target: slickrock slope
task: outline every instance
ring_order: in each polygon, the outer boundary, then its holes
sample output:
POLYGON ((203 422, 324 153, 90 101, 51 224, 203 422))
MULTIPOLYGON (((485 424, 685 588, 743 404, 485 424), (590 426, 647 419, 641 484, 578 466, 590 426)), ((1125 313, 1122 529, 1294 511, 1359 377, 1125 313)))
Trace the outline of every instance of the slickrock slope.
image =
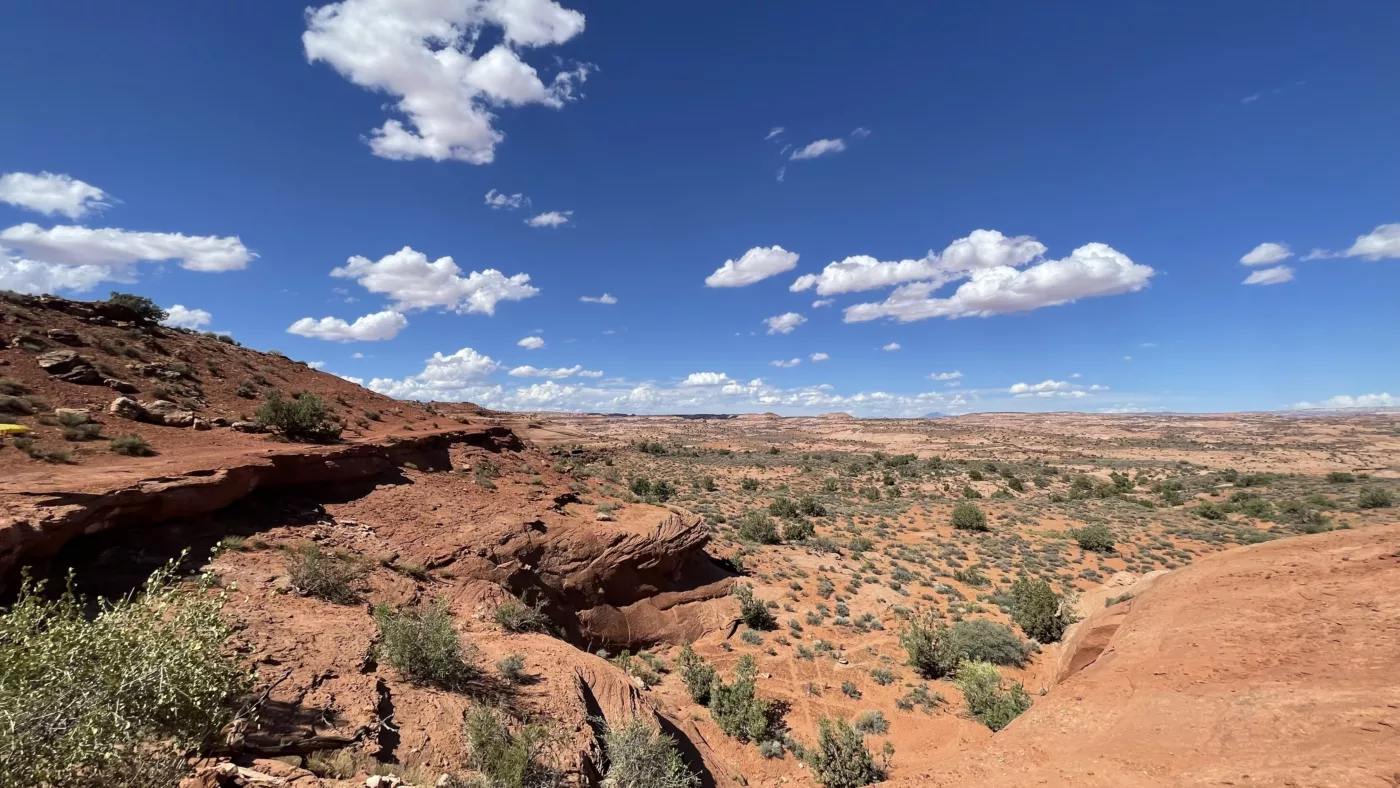
POLYGON ((1394 786, 1400 771, 1400 592, 1400 528, 1399 524, 1287 539, 1219 554, 1163 576, 1129 603, 1106 609, 1078 626, 1091 630, 1118 616, 1122 620, 1102 654, 1052 690, 985 747, 965 752, 951 764, 930 764, 919 775, 898 781, 903 786, 1223 786, 1394 786))

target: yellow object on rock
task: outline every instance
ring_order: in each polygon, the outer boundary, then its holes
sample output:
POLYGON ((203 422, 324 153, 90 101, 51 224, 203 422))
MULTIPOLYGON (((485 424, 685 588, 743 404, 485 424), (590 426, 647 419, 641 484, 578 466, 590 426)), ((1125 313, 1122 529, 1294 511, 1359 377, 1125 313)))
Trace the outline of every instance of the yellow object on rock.
POLYGON ((0 434, 22 434, 30 432, 30 428, 22 425, 14 424, 0 424, 0 434))

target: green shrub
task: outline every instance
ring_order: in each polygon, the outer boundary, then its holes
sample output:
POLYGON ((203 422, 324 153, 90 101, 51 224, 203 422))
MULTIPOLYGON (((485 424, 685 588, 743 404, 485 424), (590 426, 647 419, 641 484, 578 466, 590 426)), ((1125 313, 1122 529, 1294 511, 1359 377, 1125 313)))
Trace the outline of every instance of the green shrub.
POLYGON ((451 690, 461 689, 477 672, 470 662, 475 660, 475 650, 469 647, 464 648, 445 603, 440 602, 435 605, 407 611, 397 611, 384 604, 376 605, 372 613, 382 635, 377 651, 382 660, 398 670, 410 681, 434 685, 451 690))
POLYGON ((0 376, 0 395, 8 395, 17 396, 26 394, 29 390, 27 386, 22 382, 12 377, 0 376))
POLYGON ((889 723, 880 710, 864 711, 856 717, 853 726, 858 733, 865 734, 886 734, 889 730, 889 723))
POLYGON ((1102 523, 1094 523, 1078 529, 1071 530, 1070 534, 1082 550, 1098 552, 1109 552, 1115 547, 1115 537, 1110 527, 1102 523))
POLYGON ((0 413, 4 413, 17 416, 32 415, 36 409, 27 400, 16 396, 4 395, 0 395, 0 413))
POLYGON ((611 788, 696 788, 700 783, 699 777, 686 766, 680 756, 674 739, 655 729, 638 716, 621 726, 609 726, 603 736, 603 746, 609 763, 603 784, 611 788))
POLYGON ((772 519, 760 511, 750 511, 745 516, 738 529, 737 535, 742 540, 764 544, 777 544, 781 541, 776 527, 772 519))
POLYGON ((805 496, 798 502, 798 509, 801 515, 812 517, 823 517, 827 516, 827 511, 824 505, 811 496, 805 496))
POLYGON ((692 700, 701 705, 708 705, 710 701, 711 691, 716 674, 715 669, 707 663, 687 644, 682 650, 676 660, 681 672, 681 677, 692 700))
POLYGON ((1353 473, 1345 472, 1335 471, 1327 474, 1327 481, 1331 483, 1353 483, 1356 479, 1353 473))
POLYGON ((43 585, 24 578, 13 604, 0 613, 0 761, 0 785, 97 788, 101 786, 174 786, 186 768, 185 755, 195 753, 231 719, 230 702, 251 689, 251 677, 225 648, 231 629, 219 616, 224 597, 213 593, 208 575, 192 585, 179 583, 173 564, 151 575, 140 593, 125 598, 93 604, 69 590, 54 600, 45 595, 43 585))
POLYGON ((742 477, 740 484, 742 490, 752 492, 760 489, 760 482, 758 479, 749 477, 742 477))
POLYGON ((908 655, 908 664, 926 678, 940 678, 953 672, 962 660, 972 659, 1016 666, 1023 665, 1029 652, 1028 647, 1009 628, 995 622, 983 619, 964 620, 950 626, 941 623, 932 610, 922 616, 912 616, 899 638, 908 655))
POLYGON ((1001 676, 997 667, 989 662, 965 661, 957 669, 956 683, 963 693, 968 712, 993 731, 999 731, 1032 705, 1031 698, 1019 682, 1006 689, 1002 688, 1001 676))
POLYGON ((786 518, 797 518, 801 516, 797 505, 789 499, 780 496, 770 503, 768 507, 769 514, 775 517, 786 518))
POLYGON ((512 598, 496 606, 493 611, 493 620, 505 631, 515 633, 532 632, 549 633, 551 621, 543 611, 544 601, 540 600, 535 606, 531 606, 516 598, 512 598))
POLYGON ((756 696, 756 663, 751 655, 743 655, 736 665, 733 682, 728 684, 717 679, 712 686, 709 708, 713 720, 726 734, 742 742, 760 742, 769 738, 771 708, 768 702, 756 696))
POLYGON ((497 672, 503 679, 512 684, 522 684, 527 677, 523 655, 518 654, 509 654, 496 662, 497 672))
POLYGON ((864 744, 862 734, 840 719, 833 720, 823 717, 819 721, 818 745, 808 753, 807 761, 817 782, 826 788, 860 788, 885 779, 885 770, 878 766, 864 744))
POLYGON ((149 456, 155 453, 146 441, 141 436, 134 434, 115 436, 110 442, 110 448, 113 453, 128 456, 149 456))
POLYGON ((1058 596, 1046 581, 1022 576, 1014 582, 1011 589, 1012 598, 1011 617, 1029 636, 1043 643, 1056 642, 1076 619, 1073 610, 1073 599, 1058 596))
POLYGON ((1358 507, 1363 508, 1387 508, 1393 505, 1393 499, 1390 493, 1386 489, 1370 487, 1362 489, 1358 496, 1358 507))
POLYGON ((951 521, 953 527, 960 530, 979 531, 989 531, 986 515, 979 507, 974 504, 964 502, 956 504, 952 512, 951 521))
POLYGON ((785 523, 782 534, 783 541, 796 542, 803 541, 811 538, 815 536, 815 529, 812 523, 806 520, 798 519, 785 523))
POLYGON ((1191 511, 1198 516, 1208 520, 1218 521, 1226 519, 1228 513, 1226 509, 1210 501, 1203 501, 1191 510, 1191 511))
POLYGON ((483 776, 489 788, 542 788, 559 784, 562 777, 560 771, 546 760, 558 742, 558 736, 547 725, 527 724, 514 731, 509 728, 498 712, 488 706, 476 704, 464 714, 464 737, 467 743, 469 765, 483 776))
POLYGON ((752 587, 746 584, 735 584, 732 590, 732 594, 740 604, 740 619, 753 630, 772 630, 777 628, 777 621, 765 602, 754 597, 752 587))
POLYGON ((118 292, 111 292, 108 303, 124 307, 134 311, 139 318, 154 323, 158 323, 168 318, 168 313, 157 305, 149 298, 132 294, 126 294, 118 292))
POLYGON ((290 550, 286 559, 286 567, 293 586, 297 591, 320 599, 338 604, 353 604, 359 600, 359 594, 355 586, 366 573, 364 566, 360 563, 342 556, 325 552, 315 545, 305 544, 290 550))
POLYGON ((274 389, 268 393, 266 401, 255 411, 255 420, 262 426, 276 430, 289 440, 319 443, 333 442, 339 439, 342 428, 330 420, 329 410, 319 396, 308 392, 300 393, 290 400, 284 399, 280 391, 274 389))

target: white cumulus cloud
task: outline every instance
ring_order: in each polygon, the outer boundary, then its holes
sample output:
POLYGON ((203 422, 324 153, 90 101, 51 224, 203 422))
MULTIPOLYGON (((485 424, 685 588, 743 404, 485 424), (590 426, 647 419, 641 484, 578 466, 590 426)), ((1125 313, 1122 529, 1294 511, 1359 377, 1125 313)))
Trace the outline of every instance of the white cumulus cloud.
POLYGON ((679 385, 683 387, 695 387, 720 386, 735 382, 724 373, 708 372, 697 372, 691 374, 683 381, 679 385))
POLYGON ((505 135, 496 128, 499 108, 536 104, 556 109, 577 98, 576 90, 592 69, 584 64, 556 72, 547 82, 520 55, 528 48, 562 44, 584 31, 585 15, 548 0, 345 0, 309 10, 302 40, 308 62, 325 62, 349 81, 368 90, 391 95, 396 114, 370 133, 368 142, 374 155, 393 160, 426 159, 488 164, 505 135), (484 36, 500 40, 483 53, 476 50, 484 36))
POLYGON ((299 319, 287 329, 288 333, 310 338, 337 341, 376 341, 392 339, 408 325, 408 321, 400 312, 390 310, 362 316, 351 323, 339 318, 327 317, 318 320, 310 317, 299 319))
POLYGON ((615 304, 619 301, 617 298, 605 292, 603 295, 598 297, 586 296, 581 296, 579 300, 584 303, 597 303, 607 305, 615 304))
POLYGON ((479 313, 494 315, 497 304, 503 301, 517 301, 537 295, 540 290, 528 284, 531 276, 522 273, 507 277, 497 270, 473 271, 466 278, 450 256, 430 262, 424 254, 406 246, 398 252, 373 261, 361 256, 350 257, 346 265, 332 270, 331 276, 355 280, 369 291, 387 296, 393 300, 395 308, 400 311, 438 307, 451 309, 460 314, 479 313))
POLYGON ((101 266, 110 269, 124 269, 138 262, 174 261, 187 270, 206 272, 220 272, 244 269, 256 255, 245 247, 237 237, 189 236, 180 233, 138 232, 116 229, 92 229, 87 227, 62 225, 46 229, 30 222, 0 230, 0 245, 19 250, 34 260, 57 265, 76 266, 101 266))
POLYGON ((1358 237, 1355 242, 1345 253, 1347 257, 1360 257, 1369 261, 1377 261, 1383 259, 1400 259, 1400 223, 1379 225, 1370 233, 1358 237))
POLYGON ((166 310, 168 314, 166 319, 162 321, 162 324, 175 327, 197 329, 210 324, 212 320, 212 314, 205 310, 188 308, 180 304, 176 304, 166 310))
POLYGON ((528 226, 538 228, 556 228, 569 222, 571 217, 574 212, 570 210, 565 211, 552 211, 539 214, 524 221, 528 226))
POLYGON ((753 247, 737 260, 729 259, 705 279, 706 286, 714 288, 725 287, 743 287, 790 270, 796 266, 799 256, 776 245, 769 247, 753 247))
POLYGON ((516 342, 518 346, 531 350, 539 349, 545 346, 545 342, 541 337, 535 336, 528 336, 516 342))
POLYGON ((902 347, 899 343, 895 342, 891 342, 881 347, 883 348, 880 349, 886 352, 891 352, 896 351, 901 349, 902 347))
POLYGON ((531 203, 530 199, 522 193, 505 194, 491 188, 485 195, 484 203, 493 209, 515 210, 531 203))
POLYGON ((1400 397, 1394 396, 1388 393, 1376 393, 1356 396, 1344 395, 1338 395, 1330 398, 1320 403, 1300 402, 1290 406, 1295 409, 1314 409, 1318 408, 1339 409, 1393 407, 1400 407, 1400 397))
POLYGON ((1251 273, 1241 284, 1248 285, 1273 285, 1289 282, 1294 279, 1294 270, 1288 266, 1278 266, 1271 268, 1257 270, 1251 273))
POLYGON ((602 377, 604 373, 600 371, 585 370, 581 365, 564 368, 538 368, 528 365, 512 368, 507 374, 517 377, 540 377, 552 379, 562 379, 571 377, 576 375, 581 377, 592 378, 602 377))
POLYGON ((790 160, 800 160, 811 159, 830 154, 838 153, 846 150, 846 144, 844 140, 838 139, 819 139, 793 152, 790 156, 790 160))
POLYGON ((814 352, 809 357, 812 362, 819 362, 828 360, 830 357, 827 353, 821 352, 814 352))
POLYGON ((1113 295, 1142 290, 1156 272, 1151 267, 1135 263, 1129 258, 1106 244, 1092 243, 1076 248, 1068 258, 1040 262, 1023 269, 1008 264, 966 271, 967 280, 947 298, 934 297, 934 293, 944 283, 937 279, 904 285, 898 288, 883 302, 859 304, 847 308, 844 313, 845 322, 861 322, 887 317, 907 322, 937 317, 984 317, 1070 303, 1081 298, 1113 295))
POLYGON ((941 254, 930 251, 922 258, 897 261, 880 261, 871 256, 859 255, 828 264, 820 274, 808 274, 800 277, 788 288, 795 293, 815 287, 818 294, 824 296, 875 289, 915 281, 933 281, 939 285, 965 277, 977 271, 1005 267, 1019 267, 1039 258, 1045 253, 1047 247, 1029 236, 1008 237, 998 231, 979 229, 951 243, 941 254))
POLYGON ((768 327, 768 334, 788 334, 807 321, 806 317, 794 312, 789 312, 783 314, 767 318, 763 321, 768 327))
POLYGON ((1291 252, 1286 244, 1267 242, 1260 244, 1240 259, 1241 263, 1245 265, 1267 265, 1277 263, 1292 256, 1291 252))
POLYGON ((76 220, 90 212, 110 207, 110 196, 101 189, 65 174, 42 172, 38 174, 15 172, 0 176, 0 201, 22 208, 51 216, 57 214, 76 220))
POLYGON ((798 366, 801 362, 801 358, 793 358, 789 360, 775 360, 770 362, 770 365, 780 368, 790 368, 798 366))
POLYGON ((957 380, 963 377, 963 373, 959 371, 953 371, 949 372, 933 373, 927 376, 929 380, 940 381, 950 381, 957 380))
POLYGON ((470 348, 463 348, 455 353, 446 356, 439 352, 426 360, 424 369, 421 373, 402 379, 374 378, 367 385, 371 390, 401 399, 431 400, 441 398, 452 398, 453 394, 478 383, 501 367, 495 360, 470 348))

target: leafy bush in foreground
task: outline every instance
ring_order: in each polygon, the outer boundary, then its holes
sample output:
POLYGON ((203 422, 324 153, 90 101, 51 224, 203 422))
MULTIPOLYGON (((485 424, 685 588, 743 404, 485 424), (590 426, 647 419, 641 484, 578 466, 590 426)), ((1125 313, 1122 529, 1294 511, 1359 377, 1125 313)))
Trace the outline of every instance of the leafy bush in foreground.
POLYGON ((557 768, 545 760, 558 739, 556 733, 545 725, 527 724, 514 731, 509 728, 498 712, 488 706, 477 703, 464 714, 464 737, 468 744, 470 766, 486 777, 486 784, 494 788, 540 788, 559 784, 562 776, 557 768))
POLYGON ((756 696, 756 663, 751 655, 743 655, 736 665, 733 683, 729 684, 716 680, 711 690, 710 705, 711 716, 719 727, 728 735, 742 742, 760 742, 766 740, 770 727, 770 707, 768 702, 756 696))
POLYGON ((639 717, 635 717, 623 726, 610 726, 604 734, 603 741, 608 760, 608 767, 604 782, 610 788, 694 788, 700 784, 698 776, 689 770, 680 757, 674 739, 654 729, 639 717))
POLYGON ((965 661, 957 669, 956 683, 963 692, 968 712, 993 731, 999 731, 1032 705, 1031 698, 1019 682, 1006 689, 1002 689, 1000 672, 995 665, 985 662, 965 661))
POLYGON ((989 531, 986 515, 979 507, 971 503, 964 502, 956 505, 953 510, 951 517, 951 522, 954 528, 961 530, 980 531, 989 531))
POLYGON ((681 672, 681 677, 692 700, 701 705, 709 705, 711 690, 716 674, 715 669, 707 663, 687 644, 681 651, 676 660, 681 672))
POLYGON ((0 786, 174 786, 185 769, 185 759, 231 718, 228 702, 249 689, 250 675, 222 649, 231 630, 220 616, 223 597, 212 594, 208 577, 191 586, 179 584, 171 565, 153 574, 139 594, 114 602, 102 601, 95 616, 90 615, 89 603, 69 590, 54 601, 43 597, 43 584, 24 580, 15 603, 0 616, 0 786))

